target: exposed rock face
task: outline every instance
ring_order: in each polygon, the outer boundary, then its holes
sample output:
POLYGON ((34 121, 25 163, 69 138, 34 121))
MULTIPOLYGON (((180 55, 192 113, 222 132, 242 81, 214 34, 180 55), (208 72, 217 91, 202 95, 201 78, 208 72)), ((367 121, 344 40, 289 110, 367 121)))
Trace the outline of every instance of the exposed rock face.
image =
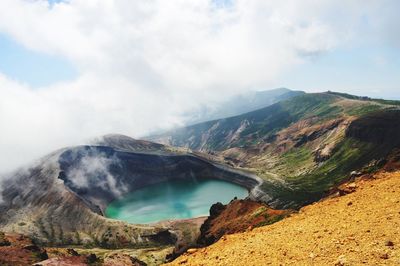
POLYGON ((344 120, 345 119, 335 119, 325 123, 320 126, 312 128, 309 129, 307 133, 303 134, 302 134, 295 139, 296 142, 294 146, 296 148, 301 146, 308 142, 314 141, 324 135, 328 132, 338 127, 344 120))
POLYGON ((395 171, 398 169, 400 169, 400 149, 395 149, 389 156, 385 163, 384 167, 382 168, 386 171, 390 172, 395 171))
POLYGON ((298 122, 307 111, 320 106, 317 105, 327 105, 337 100, 336 96, 324 94, 316 95, 302 95, 289 100, 276 103, 270 106, 236 116, 206 122, 174 130, 158 136, 149 137, 149 139, 156 142, 160 142, 160 140, 168 140, 168 145, 183 147, 187 147, 194 150, 207 151, 221 151, 240 146, 249 146, 253 141, 270 140, 274 133, 278 130, 286 128, 293 123, 298 122))
MULTIPOLYGON (((359 171, 374 162, 384 159, 400 146, 400 118, 399 103, 383 101, 337 93, 328 92, 302 95, 255 111, 232 117, 206 122, 167 132, 158 137, 168 140, 170 144, 210 153, 213 157, 230 165, 252 171, 264 181, 257 191, 263 194, 256 198, 277 209, 297 208, 321 199, 332 188, 351 177, 351 172, 359 171)), ((379 169, 377 164, 369 170, 379 169)))
POLYGON ((197 240, 200 234, 200 228, 202 224, 203 224, 207 217, 199 217, 195 218, 182 220, 164 221, 157 223, 162 224, 167 227, 176 234, 178 240, 177 241, 174 249, 171 253, 167 255, 166 259, 169 260, 175 258, 183 253, 188 249, 197 246, 197 240))
POLYGON ((3 202, 0 206, 0 227, 5 231, 22 233, 33 238, 39 243, 45 243, 53 245, 74 244, 96 244, 106 246, 151 246, 156 244, 149 239, 140 235, 153 235, 164 229, 147 226, 139 227, 104 218, 91 210, 85 200, 65 186, 62 180, 58 179, 60 171, 57 161, 52 158, 30 169, 18 172, 14 177, 5 183, 6 188, 2 194, 3 202))
POLYGON ((223 236, 226 235, 250 230, 255 227, 271 224, 282 219, 292 212, 289 210, 275 210, 262 203, 249 200, 234 200, 226 205, 219 203, 214 204, 210 209, 210 215, 201 227, 200 229, 201 233, 197 243, 203 246, 207 246, 213 244, 223 236))
POLYGON ((207 178, 219 179, 239 184, 251 190, 259 184, 259 181, 251 177, 215 165, 193 155, 162 155, 127 152, 122 152, 109 147, 99 146, 83 146, 69 149, 61 154, 59 158, 60 168, 60 173, 59 178, 63 180, 66 186, 91 205, 93 210, 97 209, 102 213, 109 202, 119 197, 123 194, 136 189, 172 179, 185 179, 189 180, 207 178), (92 168, 97 165, 98 167, 92 168))
POLYGON ((106 254, 99 257, 93 253, 81 254, 75 250, 70 248, 59 248, 55 250, 54 248, 46 248, 40 247, 33 243, 31 239, 25 236, 16 234, 5 234, 0 231, 0 239, 6 239, 9 243, 5 246, 0 246, 0 265, 4 266, 8 265, 29 266, 33 265, 38 266, 85 266, 89 265, 108 266, 113 266, 117 265, 124 266, 146 266, 146 263, 134 257, 127 254, 124 254, 120 251, 110 251, 110 254, 106 254))
POLYGON ((370 114, 360 118, 351 123, 351 124, 346 132, 346 135, 366 142, 374 143, 382 145, 390 145, 394 147, 400 147, 400 110, 389 110, 387 111, 383 111, 370 114))
POLYGON ((237 146, 243 143, 251 141, 253 137, 255 127, 258 129, 262 128, 265 132, 275 128, 284 128, 294 121, 293 117, 279 104, 276 104, 265 108, 242 115, 213 121, 209 121, 173 131, 163 135, 152 137, 150 139, 157 142, 168 140, 168 145, 182 147, 186 147, 191 149, 205 152, 208 151, 220 151, 237 146), (249 126, 251 126, 251 130, 248 130, 249 126))
POLYGON ((17 171, 3 184, 5 188, 2 193, 3 201, 0 205, 0 229, 9 232, 18 232, 34 238, 38 243, 53 245, 89 245, 107 247, 151 247, 163 245, 174 245, 177 240, 174 234, 169 232, 167 228, 162 226, 134 225, 106 218, 101 215, 108 203, 124 194, 138 188, 174 178, 182 179, 205 178, 216 178, 237 183, 246 187, 250 190, 260 184, 257 180, 245 175, 223 168, 191 155, 174 154, 170 152, 162 154, 133 152, 137 149, 144 149, 143 145, 149 148, 149 143, 138 142, 139 147, 135 146, 136 141, 128 138, 107 140, 118 148, 99 146, 81 146, 60 150, 48 156, 36 165, 30 168, 17 171))
POLYGON ((0 231, 0 240, 4 244, 6 241, 6 245, 0 245, 0 265, 20 265, 24 266, 27 265, 31 265, 37 262, 44 260, 48 258, 47 254, 45 250, 32 243, 30 239, 22 235, 14 234, 5 234, 0 231))

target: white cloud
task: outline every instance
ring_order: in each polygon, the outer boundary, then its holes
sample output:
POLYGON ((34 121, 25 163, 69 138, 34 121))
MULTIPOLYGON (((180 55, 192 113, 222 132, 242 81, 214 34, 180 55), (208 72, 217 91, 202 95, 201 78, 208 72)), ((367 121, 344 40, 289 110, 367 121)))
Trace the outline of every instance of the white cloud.
POLYGON ((107 157, 104 153, 98 152, 93 154, 88 152, 79 162, 76 166, 69 170, 68 177, 75 187, 80 188, 97 187, 111 192, 113 196, 117 197, 127 192, 127 187, 123 184, 118 184, 112 173, 111 173, 109 169, 111 165, 119 165, 120 161, 117 156, 107 157))
MULTIPOLYGON (((186 112, 206 103, 214 103, 225 97, 244 90, 269 87, 277 75, 294 65, 301 64, 310 55, 317 55, 328 51, 350 40, 359 21, 364 15, 372 16, 372 23, 376 29, 387 22, 375 21, 375 10, 381 1, 295 1, 237 0, 231 5, 214 5, 214 1, 200 0, 114 0, 72 0, 49 7, 48 1, 20 0, 1 0, 0 5, 0 32, 5 32, 29 49, 66 58, 73 63, 80 73, 76 80, 35 90, 0 75, 0 119, 1 127, 0 150, 4 152, 0 156, 0 170, 8 170, 28 160, 65 145, 82 143, 88 138, 112 132, 140 136, 152 130, 182 124, 186 112)), ((394 1, 383 1, 388 5, 394 1)))

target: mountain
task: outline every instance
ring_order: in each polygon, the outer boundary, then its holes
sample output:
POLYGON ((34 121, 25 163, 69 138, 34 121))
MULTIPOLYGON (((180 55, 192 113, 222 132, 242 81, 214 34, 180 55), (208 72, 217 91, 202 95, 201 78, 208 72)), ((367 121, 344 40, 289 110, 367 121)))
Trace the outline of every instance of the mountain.
MULTIPOLYGON (((347 182, 352 182, 361 176, 370 176, 381 170, 392 171, 400 168, 400 102, 373 99, 334 92, 309 94, 301 93, 257 110, 226 118, 213 120, 174 130, 143 140, 137 140, 126 136, 113 134, 100 137, 87 145, 63 148, 44 157, 29 167, 18 169, 7 176, 0 189, 0 228, 5 234, 0 234, 0 253, 7 254, 10 240, 25 238, 14 234, 26 235, 36 246, 23 247, 17 242, 9 248, 17 258, 22 253, 29 257, 43 252, 39 246, 58 247, 63 250, 73 247, 88 255, 80 259, 88 261, 92 257, 85 248, 90 248, 98 255, 107 253, 110 259, 118 260, 112 249, 122 249, 124 254, 129 251, 132 256, 151 265, 157 265, 182 253, 185 249, 214 242, 225 234, 250 230, 254 227, 271 224, 292 214, 307 204, 313 203, 333 194, 347 194, 339 188, 347 182), (169 221, 145 225, 131 224, 106 218, 104 212, 109 203, 137 189, 173 179, 194 180, 203 178, 213 178, 235 183, 250 190, 247 200, 234 200, 226 206, 216 203, 211 209, 210 217, 191 220, 169 221)), ((260 241, 268 242, 261 232, 260 241)), ((45 248, 47 252, 54 250, 45 248)))
POLYGON ((400 172, 382 173, 375 175, 371 178, 363 179, 346 186, 353 187, 354 192, 343 196, 328 199, 303 208, 300 212, 272 225, 248 230, 242 233, 224 236, 220 241, 206 248, 198 249, 193 249, 168 265, 259 265, 397 265, 400 260, 400 235, 398 231, 400 224, 400 216, 398 212, 400 205, 400 172))
POLYGON ((284 88, 277 88, 277 89, 261 91, 252 91, 237 95, 227 99, 215 107, 213 108, 205 107, 199 111, 197 109, 196 113, 189 115, 193 117, 189 122, 189 124, 192 124, 212 120, 233 116, 252 111, 268 106, 280 101, 303 94, 305 93, 301 91, 295 91, 284 88))
MULTIPOLYGON (((159 144, 134 139, 120 135, 110 135, 97 139, 92 145, 70 147, 59 150, 43 158, 32 166, 18 170, 11 174, 2 185, 0 208, 0 231, 18 233, 32 238, 35 243, 54 246, 83 245, 90 247, 119 248, 125 247, 134 248, 174 248, 175 244, 182 241, 179 226, 170 224, 134 225, 104 217, 104 210, 109 203, 126 193, 145 186, 172 179, 214 178, 236 183, 251 190, 258 186, 259 182, 256 178, 214 164, 202 158, 159 144)), ((185 232, 190 236, 192 231, 197 232, 199 226, 184 221, 185 232)))
POLYGON ((265 181, 261 189, 267 196, 263 200, 272 206, 278 208, 299 207, 319 199, 332 188, 350 176, 353 171, 372 171, 380 166, 388 155, 400 146, 399 139, 392 136, 400 136, 400 110, 396 102, 353 97, 336 93, 328 92, 326 93, 303 94, 255 111, 232 117, 210 121, 174 130, 148 139, 152 141, 208 153, 222 162, 254 172, 265 181))

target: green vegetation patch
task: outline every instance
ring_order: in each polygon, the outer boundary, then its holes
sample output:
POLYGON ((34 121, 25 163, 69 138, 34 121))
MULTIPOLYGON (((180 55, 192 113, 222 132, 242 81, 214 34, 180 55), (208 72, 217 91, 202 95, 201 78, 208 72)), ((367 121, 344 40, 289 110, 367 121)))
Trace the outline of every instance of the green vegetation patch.
POLYGON ((288 215, 277 215, 275 216, 271 216, 273 217, 268 216, 264 217, 266 218, 266 220, 259 223, 254 227, 259 227, 273 224, 279 221, 280 221, 286 217, 288 215))
POLYGON ((316 94, 307 94, 299 96, 287 101, 281 103, 284 109, 288 112, 298 120, 305 118, 312 117, 319 117, 320 119, 324 119, 336 116, 342 112, 342 109, 338 106, 332 105, 338 98, 334 96, 329 94, 318 93, 316 94))
POLYGON ((282 163, 284 168, 285 168, 287 173, 294 172, 298 172, 299 169, 314 163, 313 162, 313 156, 312 152, 308 147, 304 146, 297 148, 293 148, 288 151, 281 156, 282 163))
POLYGON ((380 105, 371 103, 369 104, 364 104, 355 106, 345 111, 345 114, 352 116, 362 116, 382 109, 384 108, 380 105))
POLYGON ((265 207, 261 207, 259 208, 253 212, 252 216, 256 218, 257 217, 258 217, 268 209, 265 207))
POLYGON ((388 100, 372 98, 364 96, 358 96, 345 93, 334 92, 328 91, 327 94, 339 96, 347 99, 365 101, 371 101, 386 105, 400 106, 400 101, 394 100, 388 100))
MULTIPOLYGON (((279 203, 273 207, 282 208, 297 208, 320 199, 325 194, 333 187, 349 177, 349 175, 352 171, 359 170, 373 160, 382 156, 382 150, 376 145, 366 142, 362 142, 352 138, 346 138, 339 143, 331 158, 317 166, 312 171, 297 175, 282 175, 286 182, 286 186, 281 186, 267 181, 261 188, 274 198, 279 199, 279 203)), ((285 154, 285 161, 290 164, 290 167, 302 167, 305 163, 310 155, 308 151, 300 148, 296 151, 285 154)))
POLYGON ((369 143, 361 142, 351 138, 347 138, 338 144, 337 148, 332 157, 310 173, 289 179, 294 187, 299 190, 311 193, 323 193, 346 178, 350 172, 361 168, 374 157, 374 145, 369 143))
POLYGON ((373 101, 374 101, 381 104, 396 106, 400 106, 400 101, 392 100, 377 99, 373 99, 373 101))

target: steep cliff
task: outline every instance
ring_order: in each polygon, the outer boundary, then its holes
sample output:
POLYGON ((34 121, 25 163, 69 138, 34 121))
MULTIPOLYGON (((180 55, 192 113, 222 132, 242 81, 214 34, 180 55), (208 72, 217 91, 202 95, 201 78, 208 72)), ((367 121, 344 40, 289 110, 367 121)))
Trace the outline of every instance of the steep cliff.
POLYGON ((7 232, 18 232, 31 237, 39 243, 54 245, 78 245, 112 247, 153 247, 176 244, 178 232, 169 231, 169 226, 153 225, 134 225, 105 218, 103 214, 105 207, 113 200, 138 188, 171 179, 188 179, 215 178, 237 183, 251 190, 256 188, 259 184, 258 180, 244 174, 224 168, 192 155, 170 152, 167 147, 140 141, 115 136, 112 140, 108 139, 106 143, 112 146, 79 146, 60 150, 46 157, 30 168, 18 170, 4 182, 0 207, 0 229, 7 232))

